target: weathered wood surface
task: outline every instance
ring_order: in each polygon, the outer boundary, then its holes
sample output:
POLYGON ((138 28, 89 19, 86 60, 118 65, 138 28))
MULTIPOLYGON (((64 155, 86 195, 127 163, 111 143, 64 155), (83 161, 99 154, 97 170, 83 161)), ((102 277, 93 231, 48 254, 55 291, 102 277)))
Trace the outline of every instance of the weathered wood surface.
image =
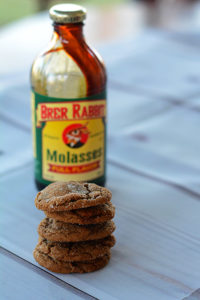
POLYGON ((0 243, 2 247, 1 254, 1 283, 5 299, 23 299, 35 292, 35 299, 60 299, 78 299, 82 298, 155 300, 176 299, 198 300, 200 284, 200 172, 199 154, 200 146, 199 132, 200 124, 199 111, 200 87, 199 82, 200 56, 199 45, 193 35, 173 34, 155 31, 147 31, 135 39, 131 38, 102 47, 102 51, 108 68, 109 82, 108 99, 108 187, 113 191, 113 201, 116 206, 116 233, 117 243, 112 252, 111 262, 105 269, 91 274, 79 275, 63 275, 53 274, 40 267, 33 259, 32 252, 37 242, 37 225, 44 215, 34 207, 34 198, 37 192, 33 180, 33 164, 32 159, 28 75, 28 66, 38 45, 24 57, 24 67, 17 73, 2 77, 0 124, 2 139, 0 157, 0 243))

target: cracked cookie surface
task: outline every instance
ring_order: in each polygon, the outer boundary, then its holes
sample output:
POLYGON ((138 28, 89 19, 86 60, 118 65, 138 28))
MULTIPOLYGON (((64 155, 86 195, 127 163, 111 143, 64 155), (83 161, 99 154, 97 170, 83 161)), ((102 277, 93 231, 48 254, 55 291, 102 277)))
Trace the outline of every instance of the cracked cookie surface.
POLYGON ((85 208, 74 210, 65 211, 57 212, 52 212, 44 211, 47 217, 51 218, 68 223, 77 224, 83 224, 81 225, 88 224, 94 224, 101 223, 105 222, 114 218, 115 212, 115 207, 110 203, 112 202, 108 202, 108 203, 101 205, 85 208))
POLYGON ((65 274, 72 273, 83 273, 92 272, 100 269, 104 267, 109 261, 110 257, 110 253, 108 253, 103 256, 90 261, 74 262, 66 262, 52 259, 49 255, 43 253, 35 249, 33 253, 33 255, 36 261, 42 266, 53 272, 61 273, 65 274))
POLYGON ((115 239, 113 235, 112 235, 103 239, 91 241, 81 242, 68 243, 64 242, 60 243, 61 242, 52 242, 40 237, 37 245, 35 249, 47 255, 56 260, 65 261, 87 261, 92 260, 105 255, 107 253, 109 253, 111 247, 115 246, 115 239))
POLYGON ((82 208, 94 206, 102 204, 109 202, 112 196, 111 192, 105 188, 92 183, 84 183, 72 181, 67 182, 55 182, 49 185, 37 194, 35 201, 36 207, 41 210, 54 212, 57 211, 63 211, 82 208))
POLYGON ((38 231, 39 235, 46 239, 50 241, 68 242, 72 242, 83 241, 101 239, 110 235, 115 229, 115 225, 113 221, 108 221, 104 223, 95 224, 89 225, 82 225, 66 223, 52 219, 53 218, 44 218, 40 223, 38 227, 38 231))

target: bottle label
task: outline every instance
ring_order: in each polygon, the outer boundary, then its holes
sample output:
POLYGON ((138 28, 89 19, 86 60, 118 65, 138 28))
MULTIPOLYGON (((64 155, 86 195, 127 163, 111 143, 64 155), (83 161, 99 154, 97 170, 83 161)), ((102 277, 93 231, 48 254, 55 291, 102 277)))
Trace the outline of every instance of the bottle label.
POLYGON ((70 180, 85 181, 91 181, 103 176, 105 169, 105 138, 106 108, 105 92, 91 97, 78 99, 67 99, 50 97, 41 95, 32 91, 32 111, 33 133, 33 144, 35 163, 35 178, 46 185, 53 181, 66 181, 70 180))

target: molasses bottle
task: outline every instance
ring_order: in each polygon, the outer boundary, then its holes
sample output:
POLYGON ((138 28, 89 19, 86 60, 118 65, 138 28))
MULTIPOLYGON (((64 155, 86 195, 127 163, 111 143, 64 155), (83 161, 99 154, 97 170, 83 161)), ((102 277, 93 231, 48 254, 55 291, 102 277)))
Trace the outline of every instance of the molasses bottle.
POLYGON ((83 22, 86 17, 86 10, 81 6, 70 4, 60 4, 53 6, 50 10, 50 17, 53 21, 54 32, 51 40, 47 48, 37 57, 32 66, 31 75, 32 92, 31 96, 33 131, 33 141, 35 168, 35 179, 38 189, 41 189, 50 183, 56 181, 67 181, 71 180, 93 182, 101 185, 105 184, 106 127, 106 74, 104 64, 98 53, 89 47, 84 39, 83 30, 83 22))

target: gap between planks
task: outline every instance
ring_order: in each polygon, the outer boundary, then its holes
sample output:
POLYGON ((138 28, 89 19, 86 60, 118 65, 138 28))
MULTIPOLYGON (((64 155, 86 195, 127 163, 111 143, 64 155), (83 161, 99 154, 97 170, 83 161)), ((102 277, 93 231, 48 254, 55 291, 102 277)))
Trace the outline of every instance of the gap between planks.
POLYGON ((191 110, 200 113, 200 109, 196 107, 189 106, 186 101, 189 100, 195 99, 199 95, 200 91, 194 93, 189 95, 184 99, 179 98, 164 94, 158 93, 155 91, 147 91, 149 90, 143 87, 130 85, 122 83, 115 80, 110 80, 109 83, 109 87, 114 90, 118 90, 122 92, 124 92, 128 94, 137 93, 143 96, 147 96, 149 95, 152 97, 156 100, 162 101, 163 100, 178 107, 182 107, 188 110, 191 110))
POLYGON ((58 286, 63 287, 74 294, 80 296, 84 299, 91 300, 99 300, 99 299, 87 293, 68 283, 59 278, 45 270, 37 266, 14 253, 1 246, 0 247, 0 253, 8 257, 17 262, 22 264, 26 267, 30 269, 34 272, 38 273, 42 276, 51 281, 52 281, 58 285, 58 286))
POLYGON ((182 300, 200 300, 200 289, 198 289, 194 291, 189 295, 183 298, 182 300))
POLYGON ((137 170, 132 167, 129 167, 121 163, 120 163, 114 159, 109 158, 107 159, 108 163, 109 163, 114 166, 124 170, 130 173, 133 173, 139 176, 147 178, 153 181, 159 182, 167 185, 177 189, 188 194, 197 200, 200 201, 200 194, 184 186, 177 183, 174 183, 164 179, 157 177, 153 175, 148 174, 142 171, 137 170))
MULTIPOLYGON (((142 171, 137 170, 132 167, 129 167, 113 159, 109 158, 107 158, 107 162, 112 165, 130 173, 133 173, 139 176, 146 178, 155 182, 159 182, 163 184, 165 184, 186 193, 191 196, 196 200, 200 201, 200 194, 182 185, 168 181, 164 179, 157 177, 153 175, 150 175, 142 171)), ((12 170, 12 173, 17 172, 19 171, 19 167, 17 167, 10 170, 8 171, 3 174, 0 175, 0 179, 5 176, 10 174, 12 170)), ((20 170, 24 169, 28 167, 33 163, 32 158, 31 161, 26 162, 25 164, 21 165, 20 170)))

